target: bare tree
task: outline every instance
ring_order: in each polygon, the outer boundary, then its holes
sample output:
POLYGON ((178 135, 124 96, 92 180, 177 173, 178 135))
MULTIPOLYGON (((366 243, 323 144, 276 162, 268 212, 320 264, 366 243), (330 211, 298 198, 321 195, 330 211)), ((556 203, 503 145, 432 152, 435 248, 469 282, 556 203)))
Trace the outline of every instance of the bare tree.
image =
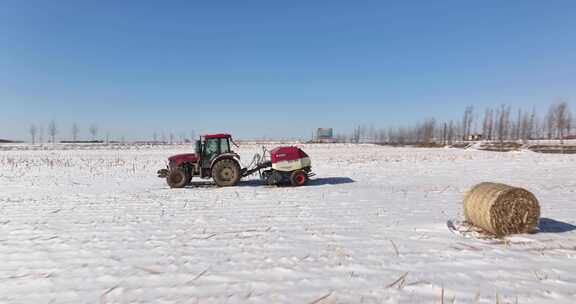
POLYGON ((472 128, 471 129, 474 119, 474 108, 473 106, 469 106, 467 110, 468 110, 469 114, 468 115, 468 119, 466 127, 467 132, 466 136, 467 135, 469 138, 473 131, 472 128))
POLYGON ((446 122, 443 123, 442 136, 442 145, 447 145, 447 139, 448 131, 448 127, 446 122))
POLYGON ((54 120, 53 120, 49 123, 48 130, 51 139, 51 143, 54 144, 55 142, 55 136, 57 135, 58 129, 57 131, 57 126, 54 120))
POLYGON ((492 140, 494 122, 493 115, 493 109, 489 108, 488 107, 485 111, 483 125, 483 137, 487 140, 492 140))
POLYGON ((44 135, 45 133, 44 126, 41 125, 39 128, 38 135, 39 138, 38 139, 39 143, 44 143, 44 135))
POLYGON ((546 129, 547 139, 550 140, 555 137, 556 131, 557 122, 555 121, 557 120, 556 115, 557 111, 556 110, 557 104, 551 104, 549 108, 545 120, 546 118, 546 129))
POLYGON ((397 142, 398 144, 403 145, 409 142, 410 141, 408 132, 406 128, 401 127, 401 128, 398 129, 397 142))
POLYGON ((366 131, 367 133, 367 137, 370 141, 372 143, 376 142, 376 131, 374 125, 371 124, 367 129, 366 131))
POLYGON ((501 105, 500 109, 497 112, 497 118, 496 135, 501 144, 501 148, 502 148, 504 140, 507 139, 510 132, 509 128, 510 122, 509 118, 510 114, 510 108, 509 106, 501 105))
POLYGON ((356 144, 363 140, 366 140, 367 131, 367 127, 363 125, 362 125, 358 127, 358 135, 356 144))
POLYGON ((32 124, 29 129, 29 131, 31 136, 31 140, 32 144, 35 144, 37 132, 38 130, 36 126, 32 124))
POLYGON ((78 137, 79 129, 77 124, 75 122, 72 126, 72 131, 71 129, 72 135, 72 139, 75 143, 77 141, 78 137))
POLYGON ((530 137, 531 130, 530 129, 530 115, 526 112, 525 111, 519 119, 518 128, 519 132, 518 133, 518 139, 523 141, 525 144, 527 141, 530 137))
POLYGON ((436 123, 435 119, 427 119, 422 125, 422 142, 426 144, 430 144, 433 140, 435 127, 436 123))
POLYGON ((536 116, 536 111, 534 107, 530 116, 529 125, 529 127, 527 132, 528 134, 528 139, 533 139, 539 135, 535 134, 536 131, 537 133, 538 124, 538 120, 536 116))
POLYGON ((462 122, 462 139, 467 141, 471 134, 471 128, 474 117, 473 112, 473 106, 467 106, 465 110, 462 122))
POLYGON ((169 144, 172 145, 174 141, 174 135, 175 134, 171 133, 169 135, 169 144))
POLYGON ((514 138, 515 140, 519 140, 521 138, 522 128, 522 110, 520 109, 518 109, 517 117, 516 121, 514 125, 514 138))
POLYGON ((352 136, 352 142, 357 144, 358 143, 360 142, 361 134, 362 131, 360 126, 356 126, 354 130, 352 136))
POLYGON ((571 115, 570 110, 566 102, 563 101, 551 106, 552 115, 554 119, 553 124, 556 131, 556 136, 562 143, 565 136, 566 132, 570 125, 571 115))
POLYGON ((449 122, 448 131, 448 138, 449 144, 453 144, 454 140, 454 139, 456 136, 456 131, 454 127, 454 122, 452 120, 449 122))
POLYGON ((388 141, 387 134, 386 130, 382 129, 378 131, 377 139, 377 143, 384 143, 388 141))
POLYGON ((89 133, 91 134, 92 138, 92 140, 95 140, 98 132, 98 126, 96 124, 92 124, 89 128, 89 133))
POLYGON ((568 115, 566 123, 566 135, 571 135, 571 133, 574 119, 573 121, 573 118, 572 113, 569 112, 568 115))

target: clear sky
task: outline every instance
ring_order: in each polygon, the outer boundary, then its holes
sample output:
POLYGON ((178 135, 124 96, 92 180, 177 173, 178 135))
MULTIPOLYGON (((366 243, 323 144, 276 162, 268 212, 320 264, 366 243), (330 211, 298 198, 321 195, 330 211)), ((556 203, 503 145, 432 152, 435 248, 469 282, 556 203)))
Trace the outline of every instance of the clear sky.
POLYGON ((315 127, 334 127, 337 132, 347 132, 357 124, 372 124, 377 127, 409 124, 424 118, 459 119, 466 104, 474 104, 478 108, 505 104, 543 110, 558 97, 568 99, 574 109, 576 94, 576 0, 416 1, 85 1, 4 0, 0 4, 0 138, 28 138, 28 128, 32 123, 46 127, 52 119, 58 123, 60 140, 69 137, 72 123, 78 122, 83 137, 88 137, 88 125, 97 123, 101 131, 132 139, 150 138, 153 133, 230 132, 241 138, 309 137, 315 127))

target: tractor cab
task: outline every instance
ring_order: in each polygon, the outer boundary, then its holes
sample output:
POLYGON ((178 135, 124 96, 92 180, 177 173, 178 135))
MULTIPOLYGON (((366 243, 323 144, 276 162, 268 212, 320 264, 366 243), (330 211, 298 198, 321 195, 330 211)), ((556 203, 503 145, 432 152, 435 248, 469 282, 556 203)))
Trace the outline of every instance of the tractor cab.
POLYGON ((231 135, 227 134, 215 134, 211 135, 207 135, 201 136, 200 140, 197 140, 195 150, 196 154, 199 155, 202 162, 201 167, 205 168, 209 168, 213 160, 221 154, 232 153, 230 147, 231 135))

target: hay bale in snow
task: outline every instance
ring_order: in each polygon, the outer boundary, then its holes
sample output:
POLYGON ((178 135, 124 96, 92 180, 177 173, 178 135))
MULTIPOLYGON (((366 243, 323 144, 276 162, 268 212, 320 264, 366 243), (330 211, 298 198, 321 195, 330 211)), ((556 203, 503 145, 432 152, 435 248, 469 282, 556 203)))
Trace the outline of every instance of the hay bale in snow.
POLYGON ((528 233, 533 231, 537 226, 540 214, 540 209, 539 204, 535 196, 530 192, 524 189, 497 183, 482 183, 475 186, 465 195, 464 204, 464 212, 467 221, 472 224, 498 236, 502 236, 517 233, 528 233))

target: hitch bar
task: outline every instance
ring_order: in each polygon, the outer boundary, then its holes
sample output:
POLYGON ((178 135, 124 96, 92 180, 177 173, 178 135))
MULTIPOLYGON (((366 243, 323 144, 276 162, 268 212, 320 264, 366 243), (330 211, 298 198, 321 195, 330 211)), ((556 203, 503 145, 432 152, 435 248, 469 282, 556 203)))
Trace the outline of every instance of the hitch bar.
POLYGON ((262 169, 267 168, 272 166, 272 165, 271 161, 267 161, 262 163, 257 164, 254 168, 250 169, 246 168, 242 168, 241 171, 241 177, 245 177, 250 175, 262 169))
POLYGON ((158 177, 161 178, 165 178, 169 175, 170 171, 167 169, 161 169, 157 171, 158 177))

